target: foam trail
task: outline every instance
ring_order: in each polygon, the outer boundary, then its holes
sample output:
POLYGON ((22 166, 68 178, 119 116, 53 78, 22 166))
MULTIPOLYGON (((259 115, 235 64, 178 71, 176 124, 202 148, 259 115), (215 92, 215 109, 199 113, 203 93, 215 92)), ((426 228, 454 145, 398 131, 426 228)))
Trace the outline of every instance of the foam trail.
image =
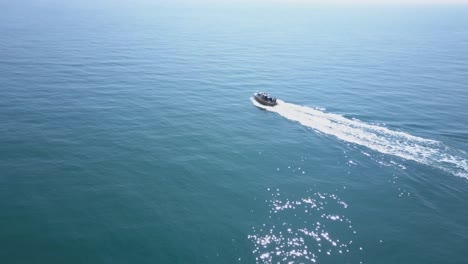
POLYGON ((450 149, 437 141, 414 136, 404 132, 394 131, 382 126, 369 124, 355 119, 349 119, 337 114, 330 113, 304 106, 297 105, 278 100, 278 104, 273 107, 263 106, 251 98, 252 103, 258 107, 278 114, 290 120, 298 122, 304 126, 308 127, 325 134, 332 135, 342 140, 369 148, 382 153, 397 156, 405 159, 415 161, 427 165, 432 166, 461 177, 468 179, 468 161, 464 152, 450 149))

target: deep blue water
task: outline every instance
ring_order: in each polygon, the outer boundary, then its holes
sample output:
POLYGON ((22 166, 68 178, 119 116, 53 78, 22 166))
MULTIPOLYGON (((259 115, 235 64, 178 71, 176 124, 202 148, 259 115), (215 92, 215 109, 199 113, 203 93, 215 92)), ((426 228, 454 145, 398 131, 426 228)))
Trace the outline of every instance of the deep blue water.
POLYGON ((93 8, 25 3, 0 5, 0 258, 3 263, 282 263, 467 263, 468 221, 468 8, 463 6, 416 7, 328 8, 278 6, 236 7, 187 7, 151 6, 93 8), (282 100, 274 109, 260 109, 249 99, 255 90, 265 90, 282 100))

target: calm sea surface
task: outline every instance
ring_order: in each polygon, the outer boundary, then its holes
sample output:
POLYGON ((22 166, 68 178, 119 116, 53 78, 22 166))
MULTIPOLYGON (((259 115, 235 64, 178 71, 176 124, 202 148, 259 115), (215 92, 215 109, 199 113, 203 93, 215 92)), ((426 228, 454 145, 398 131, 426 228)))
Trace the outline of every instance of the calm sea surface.
POLYGON ((153 7, 87 8, 75 6, 30 5, 0 3, 0 262, 4 263, 288 263, 468 263, 468 7, 346 8, 278 7, 153 7), (281 100, 276 108, 264 108, 251 101, 253 91, 267 91, 281 100))

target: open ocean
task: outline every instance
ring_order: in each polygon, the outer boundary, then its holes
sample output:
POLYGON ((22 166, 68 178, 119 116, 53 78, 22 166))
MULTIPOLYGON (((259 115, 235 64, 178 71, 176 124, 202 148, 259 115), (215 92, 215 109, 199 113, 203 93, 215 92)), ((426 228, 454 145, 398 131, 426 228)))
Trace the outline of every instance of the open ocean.
POLYGON ((89 7, 50 1, 4 3, 0 4, 0 263, 432 263, 468 263, 468 6, 348 7, 272 6, 200 6, 150 5, 89 7), (264 107, 251 100, 254 91, 266 91, 280 100, 277 107, 264 107))

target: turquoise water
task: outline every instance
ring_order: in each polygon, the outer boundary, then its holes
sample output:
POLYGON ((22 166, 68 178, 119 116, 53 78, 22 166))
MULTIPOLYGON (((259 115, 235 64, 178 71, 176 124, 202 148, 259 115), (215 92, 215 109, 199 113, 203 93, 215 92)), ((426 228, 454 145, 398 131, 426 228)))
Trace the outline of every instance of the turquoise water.
POLYGON ((100 8, 3 4, 0 13, 0 257, 3 263, 284 263, 466 263, 468 234, 468 7, 326 8, 270 6, 253 8, 213 7, 176 8, 168 6, 100 8), (253 91, 267 91, 281 100, 276 108, 260 107, 250 100, 253 91))

